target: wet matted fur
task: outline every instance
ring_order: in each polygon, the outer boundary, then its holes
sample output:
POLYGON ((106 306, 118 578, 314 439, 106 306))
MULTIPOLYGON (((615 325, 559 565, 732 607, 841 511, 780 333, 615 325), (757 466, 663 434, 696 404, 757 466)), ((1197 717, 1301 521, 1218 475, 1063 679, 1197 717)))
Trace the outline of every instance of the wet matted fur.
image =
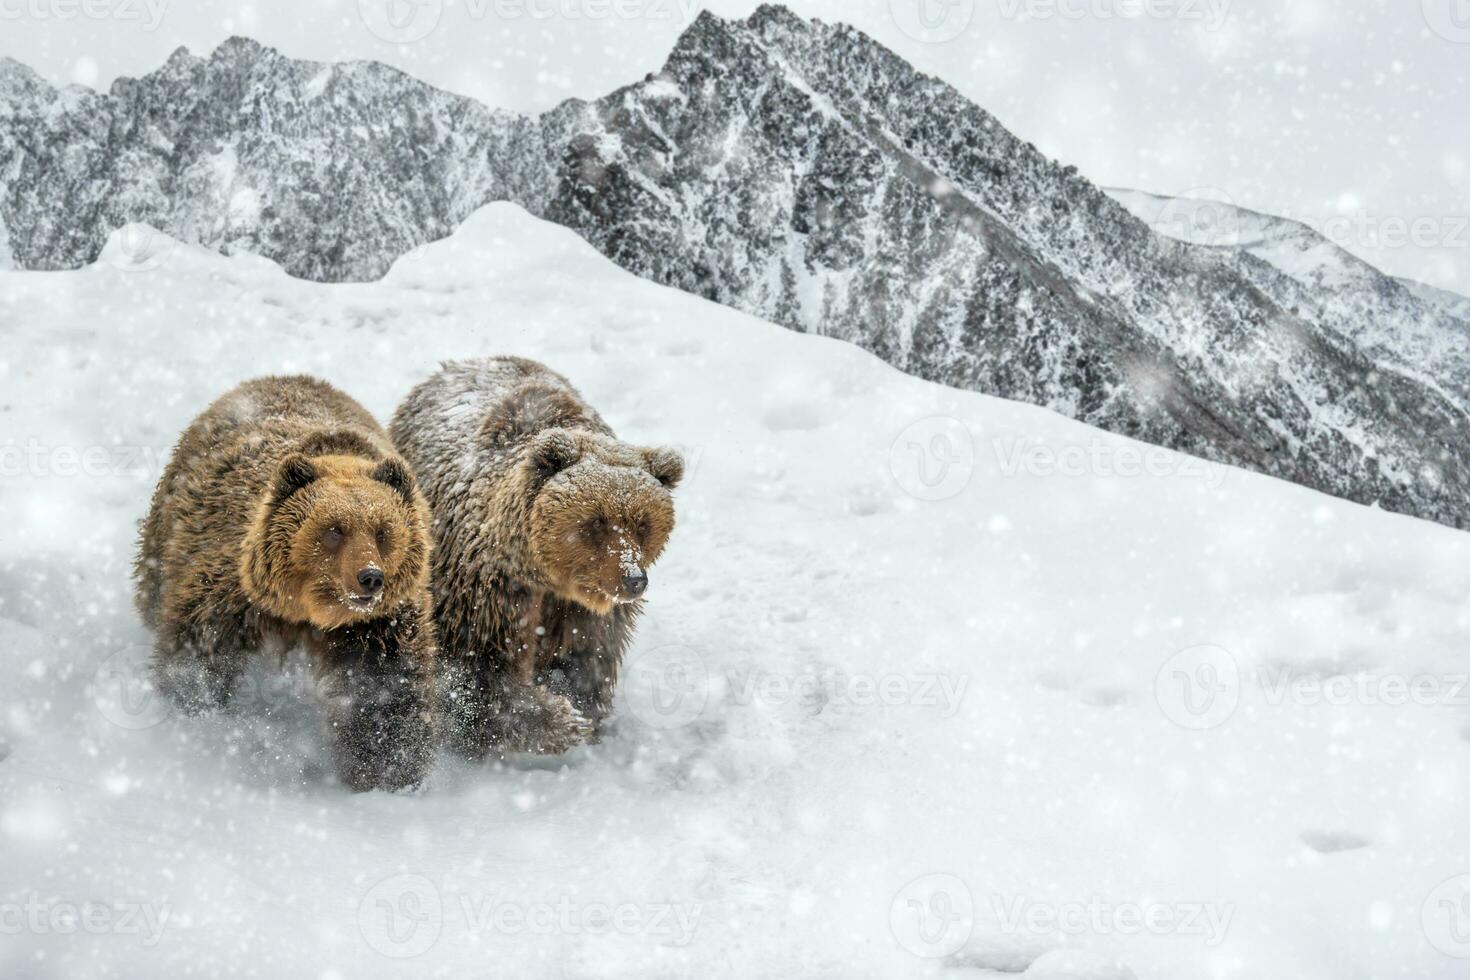
POLYGON ((451 362, 411 392, 389 426, 395 445, 413 467, 434 512, 433 594, 442 654, 445 726, 454 747, 472 757, 508 750, 555 754, 593 738, 612 705, 618 671, 641 609, 648 568, 658 559, 675 525, 671 491, 683 476, 683 460, 674 450, 636 447, 622 442, 565 378, 536 362, 514 357, 451 362))
POLYGON ((226 705, 252 652, 281 653, 300 642, 312 653, 328 738, 342 783, 356 790, 400 788, 418 782, 433 759, 435 634, 430 613, 428 508, 406 463, 394 453, 384 430, 358 403, 321 380, 308 377, 273 377, 248 381, 218 399, 185 430, 154 493, 150 513, 143 523, 135 566, 136 602, 143 620, 155 631, 154 682, 188 712, 226 705))

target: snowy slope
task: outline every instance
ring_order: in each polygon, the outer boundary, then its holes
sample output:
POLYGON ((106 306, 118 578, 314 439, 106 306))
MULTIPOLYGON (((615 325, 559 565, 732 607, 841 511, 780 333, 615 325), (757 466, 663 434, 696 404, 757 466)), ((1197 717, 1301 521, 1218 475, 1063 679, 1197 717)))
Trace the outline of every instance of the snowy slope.
POLYGON ((1470 714, 1453 678, 1464 671, 1470 548, 1464 534, 1112 437, 1042 410, 908 378, 852 345, 797 334, 622 272, 574 235, 503 203, 474 214, 453 237, 410 253, 380 283, 330 286, 293 279, 262 258, 223 256, 135 231, 82 271, 0 276, 6 440, 0 509, 0 976, 527 977, 816 977, 1239 978, 1464 977, 1464 964, 1438 951, 1453 940, 1454 876, 1470 871, 1470 714), (137 684, 148 638, 131 610, 127 577, 135 526, 176 432, 220 390, 260 372, 311 371, 332 378, 381 417, 443 358, 509 352, 542 358, 571 377, 624 436, 684 444, 692 459, 671 551, 654 571, 650 604, 610 738, 569 758, 480 770, 446 760, 419 795, 348 795, 328 785, 307 709, 266 689, 234 717, 175 719, 137 684), (63 913, 86 900, 139 915, 91 934, 63 913), (1392 683, 1425 677, 1425 705, 1393 705, 1392 683))

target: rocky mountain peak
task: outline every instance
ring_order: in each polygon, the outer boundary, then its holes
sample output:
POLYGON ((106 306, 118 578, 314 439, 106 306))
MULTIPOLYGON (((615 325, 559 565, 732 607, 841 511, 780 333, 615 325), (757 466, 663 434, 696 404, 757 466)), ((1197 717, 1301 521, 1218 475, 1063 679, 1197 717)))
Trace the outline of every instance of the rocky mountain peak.
POLYGON ((52 102, 59 93, 37 73, 23 63, 7 57, 0 57, 0 118, 7 114, 23 112, 37 105, 52 102))
MULTIPOLYGON (((204 59, 179 51, 158 72, 115 85, 109 96, 63 102, 35 80, 2 89, 22 110, 0 120, 0 230, 18 267, 70 267, 94 260, 111 230, 137 220, 209 248, 258 252, 302 277, 335 281, 377 278, 408 249, 448 234, 483 204, 505 200, 572 229, 629 271, 797 329, 851 340, 905 371, 945 384, 1038 404, 1095 426, 1429 519, 1470 527, 1470 449, 1463 440, 1470 387, 1452 384, 1432 357, 1364 340, 1362 291, 1380 290, 1377 272, 1306 285, 1257 256, 1161 236, 1075 171, 1043 155, 944 82, 926 76, 856 29, 801 19, 782 6, 764 5, 742 22, 702 13, 679 39, 660 73, 593 102, 570 101, 536 119, 493 110, 372 62, 331 66, 291 59, 246 38, 230 39, 204 59)), ((1393 316, 1415 316, 1423 299, 1395 286, 1393 316)))

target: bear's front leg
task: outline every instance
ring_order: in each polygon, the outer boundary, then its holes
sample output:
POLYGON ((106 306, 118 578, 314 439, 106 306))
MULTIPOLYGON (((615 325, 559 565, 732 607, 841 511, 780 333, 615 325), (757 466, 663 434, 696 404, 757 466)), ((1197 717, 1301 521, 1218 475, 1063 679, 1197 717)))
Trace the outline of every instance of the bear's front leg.
POLYGON ((418 604, 407 603, 388 618, 313 635, 311 644, 317 659, 317 694, 323 710, 326 735, 341 782, 355 792, 404 789, 420 783, 432 765, 436 734, 432 676, 434 655, 432 629, 418 604))
POLYGON ((492 754, 513 753, 559 755, 594 739, 594 726, 567 697, 517 679, 509 669, 479 660, 446 661, 441 672, 442 700, 451 749, 477 762, 492 754))
POLYGON ((611 713, 614 701, 621 657, 610 651, 600 649, 571 651, 555 660, 547 678, 549 689, 567 697, 580 713, 590 721, 596 734, 611 713))
POLYGON ((157 627, 151 667, 154 686, 167 697, 185 714, 192 715, 227 707, 238 680, 245 668, 250 649, 256 645, 257 638, 240 617, 213 617, 215 621, 198 623, 185 619, 164 618, 157 627))
POLYGON ((544 678, 548 687, 570 699, 573 704, 598 730, 612 712, 621 665, 641 604, 619 606, 605 616, 594 615, 571 605, 558 602, 558 632, 565 645, 553 658, 544 678))

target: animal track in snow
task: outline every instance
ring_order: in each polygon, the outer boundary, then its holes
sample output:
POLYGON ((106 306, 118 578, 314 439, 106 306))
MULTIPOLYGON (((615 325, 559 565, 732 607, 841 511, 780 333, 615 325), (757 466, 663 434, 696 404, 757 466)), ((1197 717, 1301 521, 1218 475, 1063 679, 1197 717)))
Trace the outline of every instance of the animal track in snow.
POLYGON ((1125 688, 1105 686, 1099 686, 1081 690, 1071 677, 1059 670, 1047 670, 1037 675, 1035 679, 1037 686, 1044 691, 1060 694, 1070 694, 1087 706, 1102 708, 1114 708, 1128 703, 1131 699, 1130 692, 1125 688))
POLYGON ((1362 849, 1369 846, 1370 840, 1349 832, 1318 830, 1302 831, 1301 839, 1305 845, 1320 854, 1331 854, 1362 849))
POLYGON ((1129 695, 1126 690, 1114 688, 1099 688, 1086 692, 1082 696, 1083 702, 1091 706, 1108 708, 1120 706, 1129 700, 1129 695))
POLYGON ((1009 975, 1019 977, 1035 962, 1051 950, 1051 944, 1039 937, 1019 937, 1007 935, 985 935, 977 937, 963 949, 946 960, 946 965, 954 969, 975 970, 985 971, 985 975, 1009 975))
POLYGON ((1071 680, 1065 673, 1055 670, 1048 670, 1036 676, 1036 684, 1043 690, 1054 692, 1064 692, 1070 690, 1073 686, 1071 680))
POLYGON ((860 517, 869 517, 894 510, 892 496, 886 489, 869 486, 861 486, 853 489, 848 499, 848 510, 852 515, 860 517))
POLYGON ((817 429, 824 423, 821 406, 807 402, 788 402, 769 407, 763 415, 763 421, 768 430, 775 432, 794 431, 807 431, 817 429))
POLYGON ((703 353, 705 347, 700 341, 689 339, 679 339, 665 345, 662 349, 662 353, 669 356, 684 357, 697 355, 703 353))

